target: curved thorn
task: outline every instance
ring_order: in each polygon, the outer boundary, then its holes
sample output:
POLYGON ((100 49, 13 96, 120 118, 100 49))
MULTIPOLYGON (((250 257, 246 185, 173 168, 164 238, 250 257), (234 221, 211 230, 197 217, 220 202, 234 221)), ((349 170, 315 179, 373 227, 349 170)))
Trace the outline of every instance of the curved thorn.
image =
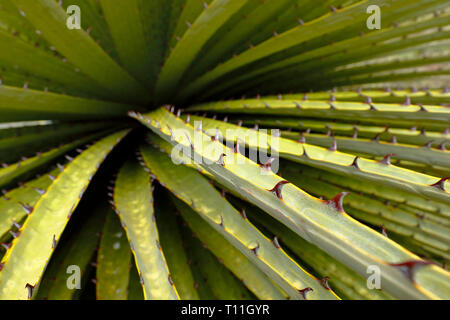
POLYGON ((258 256, 258 252, 260 248, 260 244, 258 243, 256 244, 258 245, 251 249, 251 251, 257 256, 258 256))
POLYGON ((450 177, 444 177, 434 184, 433 184, 430 186, 435 187, 443 191, 447 191, 445 189, 445 182, 450 179, 450 177))
POLYGON ((398 268, 407 278, 413 282, 415 282, 414 279, 414 269, 419 266, 422 266, 434 264, 433 262, 422 260, 410 260, 412 261, 407 261, 402 263, 390 264, 389 263, 390 266, 398 268))
POLYGON ((239 139, 236 139, 235 145, 234 148, 234 153, 240 153, 240 148, 239 139))
POLYGON ((434 142, 432 139, 431 141, 427 141, 424 146, 425 147, 429 149, 431 148, 433 142, 434 142))
POLYGON ((223 167, 225 166, 224 159, 224 157, 227 155, 223 153, 222 153, 219 158, 216 162, 218 164, 222 166, 223 167))
POLYGON ((278 182, 271 190, 267 190, 267 191, 271 192, 275 195, 281 200, 283 199, 282 196, 282 188, 285 184, 289 184, 289 182, 285 180, 278 182))
POLYGON ((380 232, 384 235, 382 236, 388 237, 387 231, 386 230, 383 224, 381 227, 382 231, 380 232))
POLYGON ((54 234, 52 240, 52 248, 55 249, 57 244, 56 238, 54 234))
POLYGON ((313 291, 313 289, 309 287, 307 287, 307 288, 299 290, 298 291, 302 296, 305 300, 307 300, 306 295, 308 292, 313 291))
POLYGON ((32 300, 31 299, 33 295, 33 292, 36 286, 37 285, 32 285, 28 283, 25 286, 26 290, 27 288, 28 294, 28 300, 32 300))
POLYGON ((329 277, 327 276, 323 277, 325 278, 320 279, 320 282, 323 287, 327 290, 330 290, 331 289, 328 283, 329 277))
POLYGON ((379 161, 379 163, 387 165, 388 165, 392 164, 390 162, 391 157, 395 155, 391 153, 390 153, 386 155, 383 159, 379 161))
POLYGON ((171 139, 171 141, 175 141, 175 139, 173 131, 169 125, 167 125, 167 127, 170 133, 171 139))
POLYGON ((405 100, 402 104, 402 105, 409 106, 411 105, 411 100, 409 96, 407 94, 405 97, 405 100))
POLYGON ((302 131, 301 136, 298 141, 298 142, 303 144, 306 143, 306 139, 304 134, 302 131))
POLYGON ((247 220, 246 211, 245 213, 245 208, 242 208, 240 212, 241 215, 243 219, 247 220))
POLYGON ((343 198, 349 194, 349 192, 341 192, 332 199, 330 200, 326 200, 325 203, 334 209, 340 212, 345 212, 343 205, 343 198))
POLYGON ((25 211, 27 215, 30 215, 32 213, 33 209, 34 208, 30 206, 30 205, 22 203, 23 202, 19 202, 19 204, 25 211))
POLYGON ((9 250, 11 248, 12 244, 13 243, 0 243, 0 244, 5 250, 9 250))
POLYGON ((307 157, 305 158, 309 158, 309 157, 304 146, 302 144, 303 150, 303 154, 301 155, 307 157))
POLYGON ((272 242, 274 246, 278 249, 282 248, 281 247, 279 243, 278 238, 275 236, 272 242))
POLYGON ((358 156, 356 156, 353 161, 351 165, 351 166, 357 168, 355 169, 360 169, 358 162, 358 161, 360 157, 358 156))
POLYGON ((419 112, 428 112, 428 111, 422 104, 418 104, 418 105, 420 108, 419 112))
POLYGON ((333 152, 337 151, 337 143, 336 139, 333 139, 332 145, 328 150, 333 152))

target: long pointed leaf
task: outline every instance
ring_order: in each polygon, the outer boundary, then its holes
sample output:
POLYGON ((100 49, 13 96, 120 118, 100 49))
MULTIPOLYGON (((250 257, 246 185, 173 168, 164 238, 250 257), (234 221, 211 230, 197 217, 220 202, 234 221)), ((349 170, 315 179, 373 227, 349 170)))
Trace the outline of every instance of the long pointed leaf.
POLYGON ((42 198, 38 202, 20 230, 20 236, 13 240, 11 247, 4 256, 1 262, 3 267, 0 273, 0 299, 28 299, 32 294, 32 288, 37 285, 61 235, 73 211, 76 207, 84 191, 100 165, 112 149, 125 135, 128 131, 122 131, 104 138, 77 157, 57 178, 42 198))

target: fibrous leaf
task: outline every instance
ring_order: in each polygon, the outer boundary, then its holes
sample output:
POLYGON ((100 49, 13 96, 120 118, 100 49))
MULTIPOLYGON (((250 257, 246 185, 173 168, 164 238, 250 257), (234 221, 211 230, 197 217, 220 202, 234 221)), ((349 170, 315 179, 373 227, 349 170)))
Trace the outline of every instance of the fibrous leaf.
POLYGON ((130 271, 131 252, 125 232, 122 227, 119 220, 113 211, 111 209, 107 210, 106 219, 103 229, 97 256, 96 280, 96 298, 99 300, 127 300, 128 296, 128 291, 130 271))
POLYGON ((221 197, 219 192, 212 187, 205 178, 191 168, 173 165, 168 156, 148 146, 142 146, 141 151, 144 161, 151 171, 167 188, 201 215, 211 226, 225 237, 242 253, 254 263, 293 298, 299 299, 303 298, 301 290, 309 287, 315 290, 308 294, 308 299, 335 299, 333 293, 326 290, 312 277, 290 259, 283 251, 278 249, 267 239, 262 236, 247 220, 243 219, 240 213, 221 197), (180 178, 174 180, 175 176, 180 178))
MULTIPOLYGON (((218 181, 226 187, 240 193, 249 201, 262 208, 306 240, 316 245, 360 274, 365 276, 368 265, 377 265, 380 269, 385 288, 393 296, 405 298, 419 297, 423 298, 444 297, 449 295, 450 289, 441 285, 449 277, 447 272, 437 266, 425 265, 415 270, 413 282, 399 271, 397 265, 411 261, 421 261, 417 256, 404 249, 392 241, 352 219, 340 209, 339 204, 342 195, 330 203, 314 198, 270 171, 264 169, 239 153, 227 148, 223 144, 191 126, 164 109, 160 109, 146 116, 136 113, 137 118, 156 133, 194 159, 202 159, 196 162, 212 175, 218 181)), ((220 223, 218 216, 213 221, 220 223)), ((189 197, 186 202, 190 202, 189 197)))
POLYGON ((120 131, 101 140, 85 151, 72 161, 57 178, 38 202, 20 230, 20 235, 13 240, 10 248, 3 257, 1 262, 3 267, 0 273, 0 299, 31 299, 33 289, 38 283, 66 225, 90 181, 100 165, 117 143, 126 135, 128 131, 120 131))
POLYGON ((107 54, 102 49, 89 35, 84 29, 75 29, 71 30, 66 27, 67 15, 65 11, 53 0, 37 0, 32 2, 25 0, 15 0, 13 3, 22 11, 30 22, 41 32, 42 36, 54 45, 56 49, 83 72, 102 86, 112 91, 121 92, 121 95, 128 97, 130 101, 145 102, 149 101, 149 96, 140 84, 125 71, 107 54))
POLYGON ((285 294, 273 284, 269 278, 260 270, 243 254, 226 240, 221 234, 216 231, 187 205, 173 197, 172 198, 181 214, 194 233, 207 247, 217 258, 221 260, 226 267, 239 279, 244 282, 248 289, 260 299, 265 300, 280 300, 286 298, 285 294))
POLYGON ((27 212, 33 208, 42 195, 52 183, 56 176, 60 173, 59 169, 54 169, 54 170, 22 185, 14 189, 4 193, 0 200, 0 210, 1 214, 0 221, 0 236, 3 236, 15 223, 19 223, 27 216, 27 212))
POLYGON ((136 161, 128 161, 121 169, 118 175, 114 190, 114 198, 115 208, 121 220, 127 235, 140 277, 141 284, 143 288, 145 299, 159 300, 162 299, 178 299, 179 297, 170 275, 164 255, 160 245, 158 233, 154 218, 152 188, 149 175, 136 161))
MULTIPOLYGON (((72 300, 83 288, 82 277, 86 277, 88 267, 99 241, 98 235, 101 230, 101 226, 105 216, 105 206, 99 206, 86 220, 78 230, 72 234, 63 242, 61 247, 58 247, 44 274, 35 299, 60 300, 72 300)), ((80 214, 85 214, 81 211, 80 214)))
POLYGON ((0 170, 0 187, 7 187, 33 173, 37 170, 47 165, 52 161, 60 157, 68 152, 97 138, 104 136, 107 132, 100 132, 77 140, 73 142, 66 144, 43 153, 37 153, 34 157, 24 158, 13 164, 3 164, 0 170))
POLYGON ((158 231, 160 237, 161 247, 163 248, 165 257, 170 271, 171 277, 176 287, 181 299, 186 300, 199 300, 198 292, 196 291, 194 278, 192 273, 190 264, 185 250, 185 246, 181 234, 181 230, 175 214, 175 208, 167 201, 168 199, 163 198, 162 201, 157 201, 155 213, 157 223, 158 231))

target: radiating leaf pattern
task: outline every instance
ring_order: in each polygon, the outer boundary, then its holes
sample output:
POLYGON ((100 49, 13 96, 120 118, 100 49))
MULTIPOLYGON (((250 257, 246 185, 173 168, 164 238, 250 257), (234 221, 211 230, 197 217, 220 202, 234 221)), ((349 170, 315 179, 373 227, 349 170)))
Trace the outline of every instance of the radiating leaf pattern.
POLYGON ((150 0, 0 0, 0 299, 97 299, 102 300, 197 299, 450 299, 450 161, 450 61, 449 0, 150 0), (374 291, 368 286, 368 269, 379 267, 382 287, 374 291), (381 28, 370 27, 368 6, 379 6, 381 28))

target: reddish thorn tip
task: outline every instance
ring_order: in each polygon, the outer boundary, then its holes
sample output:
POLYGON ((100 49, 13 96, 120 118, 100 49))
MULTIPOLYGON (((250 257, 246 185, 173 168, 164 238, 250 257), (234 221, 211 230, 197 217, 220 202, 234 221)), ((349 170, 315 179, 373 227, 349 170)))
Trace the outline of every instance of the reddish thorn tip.
POLYGON ((306 295, 308 292, 313 291, 313 289, 309 287, 307 287, 307 288, 299 290, 298 291, 302 296, 305 300, 307 300, 306 295))
POLYGON ((384 235, 382 236, 388 237, 387 232, 384 226, 382 225, 381 227, 382 231, 380 232, 384 235))
POLYGON ((329 278, 330 277, 326 276, 320 280, 321 285, 327 290, 331 290, 330 289, 328 282, 329 278))
POLYGON ((344 197, 348 195, 350 193, 348 192, 341 192, 340 194, 336 195, 333 199, 329 200, 326 200, 325 202, 334 209, 340 212, 344 212, 343 201, 344 197))
POLYGON ((435 187, 443 191, 447 191, 445 189, 445 182, 450 179, 450 177, 444 177, 434 184, 433 184, 430 186, 435 187))
POLYGON ((412 261, 407 261, 402 263, 390 264, 389 263, 390 266, 398 268, 405 276, 413 282, 414 282, 414 270, 416 267, 434 264, 433 262, 422 260, 410 260, 412 261))
POLYGON ((333 152, 337 151, 337 143, 336 139, 333 139, 332 145, 328 150, 333 152))
POLYGON ((279 243, 278 238, 275 236, 272 242, 273 242, 274 246, 278 249, 282 248, 281 247, 279 243))
POLYGON ((379 161, 379 163, 387 165, 388 165, 392 164, 390 162, 391 157, 395 155, 391 153, 390 153, 386 155, 383 159, 379 161))
POLYGON ((278 182, 275 186, 275 187, 270 190, 266 190, 273 193, 281 200, 283 199, 281 194, 282 188, 285 184, 289 184, 289 182, 285 180, 278 182))

